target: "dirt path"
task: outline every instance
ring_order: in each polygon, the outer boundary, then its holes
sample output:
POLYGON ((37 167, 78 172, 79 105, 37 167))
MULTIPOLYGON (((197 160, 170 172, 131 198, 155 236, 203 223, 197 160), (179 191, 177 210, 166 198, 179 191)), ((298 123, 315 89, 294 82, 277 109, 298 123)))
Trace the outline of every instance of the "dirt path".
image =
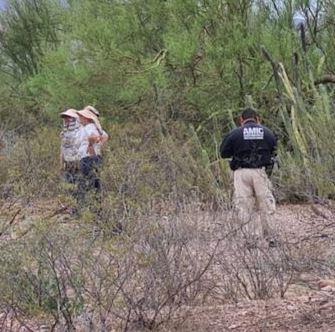
POLYGON ((234 331, 238 332, 275 331, 306 332, 314 331, 331 332, 335 331, 335 277, 334 273, 335 259, 335 220, 334 205, 308 204, 304 205, 283 205, 278 207, 276 215, 271 224, 287 243, 296 246, 300 252, 304 252, 306 257, 315 263, 303 268, 306 272, 302 272, 295 275, 285 294, 284 298, 277 297, 266 300, 240 300, 234 304, 217 304, 201 306, 189 310, 189 318, 178 331, 234 331))

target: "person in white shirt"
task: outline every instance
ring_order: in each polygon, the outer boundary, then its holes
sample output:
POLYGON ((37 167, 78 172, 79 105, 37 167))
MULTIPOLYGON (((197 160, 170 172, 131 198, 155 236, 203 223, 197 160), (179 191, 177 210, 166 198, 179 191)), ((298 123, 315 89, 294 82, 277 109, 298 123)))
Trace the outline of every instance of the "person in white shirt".
POLYGON ((82 191, 86 192, 93 189, 98 193, 101 189, 101 185, 98 173, 99 173, 99 169, 102 163, 102 157, 101 153, 102 147, 108 140, 108 135, 101 127, 101 125, 96 115, 89 111, 84 109, 85 110, 78 111, 80 122, 82 126, 81 133, 81 144, 79 149, 80 161, 80 169, 82 177, 82 183, 81 185, 82 191))
POLYGON ((76 109, 69 109, 59 114, 63 120, 63 129, 60 135, 61 139, 60 164, 61 163, 60 167, 62 172, 63 172, 65 181, 74 184, 77 182, 79 173, 79 165, 81 157, 80 158, 79 149, 81 145, 81 137, 82 133, 78 115, 76 109))
MULTIPOLYGON (((98 110, 95 107, 88 105, 82 110, 87 111, 88 111, 98 118, 97 121, 99 122, 98 127, 102 128, 101 127, 99 120, 100 114, 98 110)), ((101 129, 103 133, 101 139, 101 146, 103 146, 108 140, 108 135, 101 129)))

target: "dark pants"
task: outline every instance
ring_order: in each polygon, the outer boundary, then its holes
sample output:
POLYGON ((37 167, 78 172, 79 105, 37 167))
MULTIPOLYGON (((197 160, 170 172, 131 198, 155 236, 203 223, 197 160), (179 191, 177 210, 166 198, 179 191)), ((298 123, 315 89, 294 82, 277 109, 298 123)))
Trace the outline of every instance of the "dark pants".
POLYGON ((78 185, 79 197, 78 196, 80 206, 85 207, 91 207, 95 205, 95 207, 93 210, 99 209, 100 201, 101 184, 99 176, 99 172, 102 162, 101 156, 96 156, 92 157, 86 157, 80 160, 80 176, 78 185))
POLYGON ((64 181, 72 185, 74 185, 73 187, 69 189, 69 193, 74 197, 77 198, 78 194, 77 185, 79 181, 80 175, 80 168, 79 161, 65 161, 65 167, 64 171, 63 176, 64 181))
POLYGON ((79 176, 79 168, 69 167, 66 165, 64 173, 64 180, 68 183, 72 184, 76 184, 78 182, 79 176))
POLYGON ((99 177, 99 170, 101 166, 102 162, 102 160, 101 156, 96 156, 92 157, 86 157, 80 160, 80 170, 82 178, 86 180, 86 185, 87 185, 86 189, 89 190, 95 189, 93 190, 100 191, 101 189, 101 183, 99 177))

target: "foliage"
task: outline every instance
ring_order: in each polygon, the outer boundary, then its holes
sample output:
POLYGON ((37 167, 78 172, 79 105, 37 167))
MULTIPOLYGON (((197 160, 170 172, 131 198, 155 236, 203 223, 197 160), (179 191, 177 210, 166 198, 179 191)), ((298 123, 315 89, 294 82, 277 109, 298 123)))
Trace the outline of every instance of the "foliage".
POLYGON ((9 180, 6 182, 9 187, 12 193, 28 199, 36 197, 53 197, 57 190, 59 183, 59 145, 57 144, 58 136, 57 132, 44 129, 38 130, 28 138, 24 136, 17 140, 10 154, 3 162, 1 166, 7 170, 9 180))
POLYGON ((35 201, 47 200, 62 206, 53 214, 40 216, 39 220, 19 219, 20 209, 12 215, 0 205, 0 312, 1 324, 9 319, 27 330, 37 330, 33 320, 46 322, 51 331, 133 329, 155 329, 171 320, 180 309, 197 305, 217 296, 223 300, 264 299, 275 296, 283 297, 295 275, 317 259, 317 253, 303 252, 287 242, 271 251, 260 247, 251 249, 243 244, 251 240, 229 216, 232 192, 231 175, 227 162, 220 159, 218 150, 222 137, 235 127, 238 114, 247 105, 258 109, 264 123, 276 132, 280 140, 278 152, 280 167, 272 176, 277 201, 311 201, 335 197, 335 155, 333 145, 335 139, 334 82, 335 45, 333 41, 335 6, 332 1, 321 0, 315 13, 307 1, 284 0, 279 7, 276 1, 254 0, 127 0, 11 0, 8 9, 0 13, 0 196, 13 205, 18 201, 28 203, 33 210, 35 201), (101 177, 103 186, 101 198, 66 224, 66 217, 53 218, 74 204, 73 188, 62 183, 59 168, 59 113, 66 108, 80 109, 89 103, 99 109, 103 126, 110 136, 104 155, 101 177), (295 27, 292 18, 296 10, 306 16, 306 25, 295 27), (200 218, 209 206, 212 214, 208 221, 200 218), (21 223, 28 222, 28 228, 20 231, 21 223))
POLYGON ((247 105, 258 109, 265 124, 276 132, 280 140, 278 154, 281 166, 272 176, 277 201, 296 202, 335 198, 335 158, 334 75, 335 49, 333 40, 335 9, 332 1, 320 0, 316 14, 307 1, 284 0, 279 8, 276 1, 244 0, 168 0, 164 1, 146 0, 11 0, 8 9, 0 13, 0 179, 1 197, 8 200, 0 209, 0 324, 9 321, 18 329, 37 330, 34 321, 45 322, 51 331, 133 329, 155 329, 171 320, 179 311, 218 298, 235 301, 241 298, 260 299, 284 295, 296 274, 318 261, 318 254, 298 249, 283 239, 282 245, 270 251, 261 246, 251 249, 244 243, 251 240, 229 216, 232 192, 231 175, 227 162, 220 159, 218 150, 222 137, 234 127, 240 110, 247 105), (62 213, 74 205, 73 188, 62 183, 59 168, 59 113, 68 107, 80 109, 88 103, 97 107, 102 115, 102 124, 111 137, 104 154, 101 176, 103 187, 101 199, 68 223, 62 213), (48 215, 44 212, 37 221, 20 215, 21 207, 13 214, 6 204, 27 203, 31 209, 36 209, 35 202, 46 200, 62 206, 48 215), (292 18, 297 9, 307 18, 304 28, 294 26, 292 18), (203 218, 205 209, 211 207, 211 215, 203 218))
POLYGON ((0 38, 1 55, 5 58, 3 65, 7 72, 19 80, 23 79, 28 76, 36 74, 39 69, 39 65, 44 53, 53 45, 57 44, 58 40, 56 32, 58 28, 57 12, 55 5, 52 1, 30 0, 26 1, 18 0, 12 0, 9 5, 5 13, 2 13, 0 20, 1 29, 0 38))
MULTIPOLYGON (((80 228, 73 225, 56 223, 49 217, 34 222, 29 232, 8 241, 2 241, 0 247, 1 257, 0 288, 2 296, 0 302, 1 312, 12 312, 12 323, 19 327, 25 326, 33 330, 33 318, 49 326, 51 330, 63 330, 70 331, 89 327, 93 330, 108 331, 115 327, 125 330, 130 326, 153 330, 170 320, 173 314, 183 305, 190 305, 198 300, 205 291, 202 283, 212 261, 215 248, 205 248, 205 242, 197 237, 198 221, 193 219, 181 220, 177 214, 172 214, 166 223, 159 224, 154 216, 150 220, 143 216, 127 228, 127 232, 115 237, 109 237, 103 241, 99 238, 92 238, 90 230, 92 223, 82 223, 80 228)), ((11 315, 6 315, 2 322, 9 320, 11 315)), ((0 238, 6 233, 1 232, 0 238)))
MULTIPOLYGON (((228 184, 226 172, 222 173, 217 150, 223 135, 235 126, 236 117, 241 108, 248 105, 258 108, 265 124, 274 129, 280 138, 282 167, 275 177, 279 199, 309 199, 316 196, 330 197, 333 189, 333 154, 331 145, 333 126, 333 86, 326 83, 331 81, 332 65, 335 54, 331 41, 334 7, 329 1, 320 1, 316 18, 311 18, 308 2, 297 2, 295 7, 287 0, 280 8, 269 2, 246 0, 236 2, 219 0, 211 1, 110 1, 76 0, 64 2, 51 1, 27 1, 13 0, 7 11, 1 14, 1 39, 0 66, 3 80, 0 89, 4 97, 0 102, 0 116, 7 130, 19 128, 18 134, 30 138, 35 126, 58 127, 58 112, 68 107, 81 108, 86 104, 93 104, 102 111, 106 125, 110 125, 113 150, 118 148, 113 141, 113 131, 117 130, 116 137, 128 136, 130 128, 140 136, 153 123, 159 123, 163 147, 193 141, 199 146, 191 164, 210 169, 216 180, 227 192, 228 184), (294 10, 301 10, 308 20, 303 34, 291 24, 294 10), (297 172, 298 168, 309 176, 301 177, 297 172), (120 131, 111 124, 119 124, 120 131), (286 79, 280 77, 284 70, 286 79)), ((142 164, 151 163, 155 150, 154 145, 144 145, 148 150, 136 157, 142 164)), ((206 176, 197 176, 192 184, 201 188, 207 198, 216 192, 200 183, 208 181, 206 176)), ((162 185, 147 194, 155 196, 166 196, 172 187, 162 185)), ((116 167, 123 168, 129 153, 125 148, 116 167)), ((146 169, 149 173, 162 166, 158 163, 146 169)), ((182 166, 185 177, 189 178, 186 167, 182 166)), ((136 193, 146 190, 146 184, 136 193)), ((173 154, 181 154, 175 147, 173 154)), ((158 176, 157 182, 164 180, 158 176)))

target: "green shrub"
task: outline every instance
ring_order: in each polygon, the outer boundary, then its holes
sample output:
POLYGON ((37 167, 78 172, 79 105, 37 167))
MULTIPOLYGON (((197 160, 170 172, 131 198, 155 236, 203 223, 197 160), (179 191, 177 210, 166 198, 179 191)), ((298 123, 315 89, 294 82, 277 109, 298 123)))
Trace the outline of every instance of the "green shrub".
POLYGON ((59 131, 50 129, 36 129, 35 135, 31 134, 20 138, 15 144, 11 152, 8 156, 5 163, 8 170, 8 179, 7 184, 11 186, 16 194, 27 198, 38 197, 53 197, 59 188, 60 179, 59 175, 60 147, 59 131))
POLYGON ((105 156, 102 176, 105 193, 105 212, 116 213, 125 209, 147 211, 151 209, 153 203, 168 200, 177 204, 201 197, 205 201, 222 200, 223 193, 219 190, 219 185, 205 150, 203 150, 194 132, 177 123, 167 132, 163 135, 164 130, 158 122, 152 122, 150 126, 146 124, 142 125, 130 124, 123 126, 116 125, 108 129, 111 137, 105 156), (173 131, 177 134, 172 135, 173 131))

